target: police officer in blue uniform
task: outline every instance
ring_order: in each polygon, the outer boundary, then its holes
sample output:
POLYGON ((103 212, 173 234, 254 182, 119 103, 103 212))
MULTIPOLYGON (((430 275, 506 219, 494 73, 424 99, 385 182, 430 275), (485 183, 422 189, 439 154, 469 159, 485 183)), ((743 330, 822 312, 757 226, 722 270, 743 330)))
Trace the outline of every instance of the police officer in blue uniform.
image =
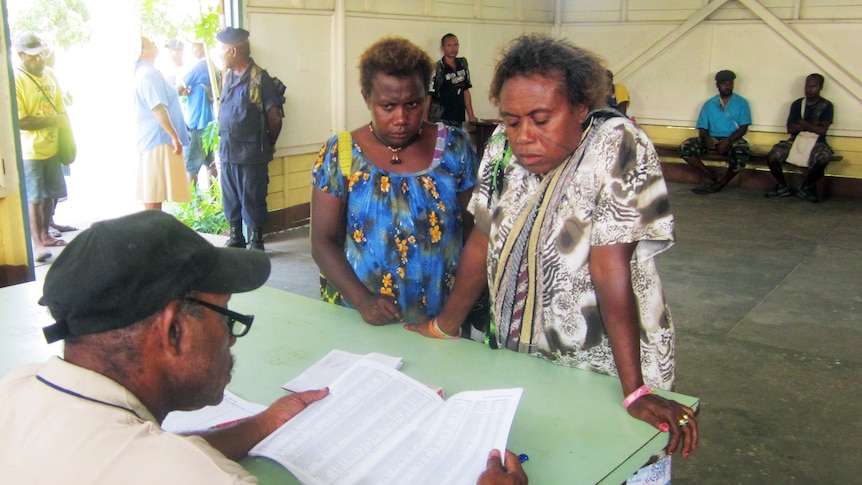
POLYGON ((220 99, 219 124, 222 198, 225 217, 230 225, 230 239, 225 243, 225 247, 247 247, 242 228, 243 221, 249 229, 249 249, 264 250, 263 230, 267 217, 266 201, 268 181, 268 162, 272 161, 276 141, 281 131, 284 101, 268 73, 255 64, 250 55, 249 32, 243 29, 228 27, 217 34, 217 39, 221 44, 221 54, 226 67, 220 99))

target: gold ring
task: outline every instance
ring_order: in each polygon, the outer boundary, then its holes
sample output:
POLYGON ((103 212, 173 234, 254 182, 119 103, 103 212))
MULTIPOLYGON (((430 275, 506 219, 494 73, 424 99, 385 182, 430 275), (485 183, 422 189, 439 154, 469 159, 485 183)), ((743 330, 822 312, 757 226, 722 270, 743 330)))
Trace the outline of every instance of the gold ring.
POLYGON ((689 419, 688 421, 687 416, 684 415, 683 418, 678 421, 679 427, 684 427, 688 425, 689 423, 689 419))

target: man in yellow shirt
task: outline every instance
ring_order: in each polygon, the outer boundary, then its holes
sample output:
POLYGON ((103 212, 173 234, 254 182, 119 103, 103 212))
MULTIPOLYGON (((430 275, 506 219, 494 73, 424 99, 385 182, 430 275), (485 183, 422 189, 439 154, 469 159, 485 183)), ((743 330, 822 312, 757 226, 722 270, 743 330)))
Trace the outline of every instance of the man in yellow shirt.
POLYGON ((30 222, 30 231, 36 262, 44 262, 53 256, 47 247, 65 246, 65 241, 50 236, 48 230, 52 215, 55 200, 66 196, 66 186, 58 156, 58 127, 69 126, 61 89, 53 70, 45 65, 45 58, 49 53, 49 49, 35 33, 26 32, 16 37, 15 48, 20 59, 20 66, 15 72, 15 86, 18 109, 20 135, 30 222))
POLYGON ((627 109, 630 104, 630 99, 626 86, 620 83, 614 83, 614 76, 612 71, 608 70, 606 72, 608 77, 609 89, 608 102, 608 106, 616 109, 626 116, 627 114, 627 109))

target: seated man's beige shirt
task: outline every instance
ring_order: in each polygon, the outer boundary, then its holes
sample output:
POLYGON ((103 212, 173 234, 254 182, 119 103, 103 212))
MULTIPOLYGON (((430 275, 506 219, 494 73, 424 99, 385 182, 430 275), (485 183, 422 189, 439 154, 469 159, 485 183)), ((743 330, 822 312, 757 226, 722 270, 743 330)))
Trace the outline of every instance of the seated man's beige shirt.
POLYGON ((162 430, 158 422, 134 395, 114 381, 96 373, 54 357, 44 363, 27 365, 9 372, 0 382, 0 483, 31 484, 73 483, 78 484, 254 484, 258 481, 238 464, 228 459, 200 438, 179 436, 162 430))

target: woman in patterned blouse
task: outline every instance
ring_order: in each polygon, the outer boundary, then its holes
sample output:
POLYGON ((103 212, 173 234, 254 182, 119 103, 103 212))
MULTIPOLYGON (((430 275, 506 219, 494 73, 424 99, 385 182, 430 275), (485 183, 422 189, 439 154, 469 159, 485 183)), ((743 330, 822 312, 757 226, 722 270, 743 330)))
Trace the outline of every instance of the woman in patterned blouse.
POLYGON ((472 226, 472 218, 465 208, 476 179, 477 160, 466 134, 459 129, 423 121, 424 100, 432 69, 431 59, 425 51, 403 38, 385 38, 372 45, 362 55, 359 64, 362 94, 369 110, 371 121, 347 133, 332 137, 322 148, 312 171, 311 234, 313 256, 321 271, 322 296, 327 300, 357 309, 366 323, 379 325, 401 321, 422 321, 440 312, 453 284, 464 238, 472 226))
MULTIPOLYGON (((671 434, 667 453, 680 449, 685 458, 696 448, 698 437, 694 410, 653 393, 651 389, 672 390, 674 381, 674 330, 653 258, 674 244, 673 219, 656 151, 643 130, 614 110, 604 109, 608 92, 604 66, 593 54, 563 41, 535 35, 517 38, 497 66, 490 93, 503 121, 486 144, 477 184, 468 207, 475 217, 475 227, 465 246, 452 297, 434 321, 443 333, 458 327, 478 294, 488 285, 491 297, 491 346, 539 356, 557 364, 618 376, 629 414, 671 434)), ((427 325, 417 324, 408 328, 431 337, 427 325)), ((669 459, 657 466, 669 468, 669 459)))

